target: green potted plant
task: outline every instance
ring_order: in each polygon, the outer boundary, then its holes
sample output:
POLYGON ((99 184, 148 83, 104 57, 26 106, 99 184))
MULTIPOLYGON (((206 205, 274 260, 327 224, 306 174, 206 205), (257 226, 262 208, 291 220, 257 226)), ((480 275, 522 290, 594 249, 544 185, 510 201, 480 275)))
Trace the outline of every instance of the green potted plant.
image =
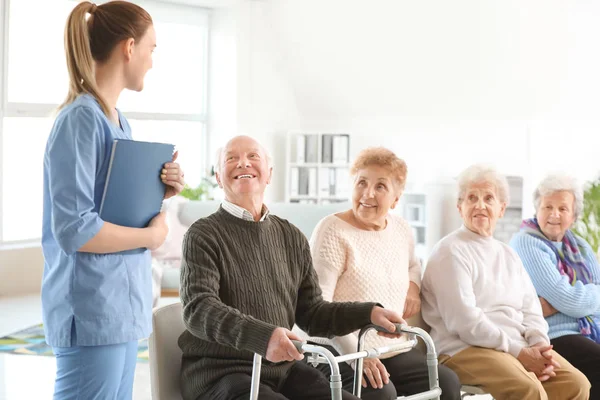
POLYGON ((207 190, 206 186, 202 183, 195 187, 190 187, 187 183, 182 191, 179 195, 190 200, 202 200, 206 199, 207 195, 207 190))
POLYGON ((576 223, 573 232, 585 239, 591 246, 594 251, 598 254, 600 243, 600 176, 593 181, 588 183, 584 191, 584 206, 580 218, 576 223))
POLYGON ((208 174, 208 177, 203 177, 199 185, 195 187, 191 187, 186 184, 183 190, 179 195, 190 200, 214 200, 214 195, 213 191, 218 185, 216 181, 214 169, 212 167, 208 174))

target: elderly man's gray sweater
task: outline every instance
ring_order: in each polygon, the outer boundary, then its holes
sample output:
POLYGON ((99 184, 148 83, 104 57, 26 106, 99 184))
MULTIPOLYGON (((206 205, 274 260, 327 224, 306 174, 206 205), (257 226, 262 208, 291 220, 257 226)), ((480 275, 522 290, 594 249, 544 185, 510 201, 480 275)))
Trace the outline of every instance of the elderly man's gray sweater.
MULTIPOLYGON (((375 303, 332 303, 323 301, 311 258, 308 242, 302 233, 287 221, 271 215, 263 222, 247 221, 234 217, 221 208, 217 212, 194 223, 184 237, 181 276, 181 295, 186 330, 179 339, 179 345, 183 352, 181 382, 184 399, 195 399, 206 391, 223 376, 234 373, 251 373, 253 353, 265 355, 270 337, 276 327, 284 327, 291 330, 295 323, 310 335, 328 337, 347 334, 369 323, 371 311, 375 303)), ((262 378, 277 380, 284 379, 293 363, 272 363, 264 361, 262 371, 262 378)))

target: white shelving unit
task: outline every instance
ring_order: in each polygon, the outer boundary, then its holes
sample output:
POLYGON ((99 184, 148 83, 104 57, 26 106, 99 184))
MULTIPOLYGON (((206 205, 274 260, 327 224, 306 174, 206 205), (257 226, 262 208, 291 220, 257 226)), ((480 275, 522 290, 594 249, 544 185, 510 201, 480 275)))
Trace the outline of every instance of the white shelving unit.
POLYGON ((405 191, 402 195, 398 205, 392 212, 403 217, 412 228, 415 242, 415 254, 420 260, 424 269, 427 258, 427 219, 426 206, 427 198, 426 193, 405 191))
POLYGON ((350 162, 349 158, 350 140, 350 134, 340 133, 289 132, 287 136, 286 143, 286 165, 285 198, 286 202, 314 203, 319 204, 349 201, 351 193, 351 184, 349 174, 350 162))

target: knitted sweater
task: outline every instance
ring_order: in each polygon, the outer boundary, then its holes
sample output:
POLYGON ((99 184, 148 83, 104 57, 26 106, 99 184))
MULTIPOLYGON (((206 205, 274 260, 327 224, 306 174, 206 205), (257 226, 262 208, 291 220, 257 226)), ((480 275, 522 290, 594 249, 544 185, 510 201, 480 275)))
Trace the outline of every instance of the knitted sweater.
MULTIPOLYGON (((414 256, 414 241, 410 227, 400 216, 388 215, 386 228, 379 231, 368 231, 357 228, 333 214, 319 221, 311 237, 310 243, 314 266, 318 276, 324 299, 330 301, 378 301, 386 307, 402 314, 410 280, 420 286, 421 280, 421 268, 419 260, 414 256)), ((342 354, 356 352, 358 341, 358 330, 348 335, 327 339, 309 338, 316 342, 333 345, 342 354)), ((404 336, 397 339, 389 339, 370 333, 365 340, 365 349, 395 344, 407 340, 404 336)), ((395 355, 390 353, 381 358, 387 358, 395 355)))
MULTIPOLYGON (((590 245, 585 246, 584 260, 590 271, 593 282, 585 285, 578 281, 575 286, 571 286, 567 276, 561 275, 557 268, 557 258, 553 250, 540 240, 533 237, 523 232, 518 232, 512 239, 510 244, 520 257, 533 282, 538 295, 546 299, 559 312, 545 319, 549 325, 549 337, 553 339, 564 335, 581 334, 578 323, 578 318, 589 315, 600 316, 600 266, 590 245)), ((556 246, 562 246, 562 243, 557 243, 556 246)))
MULTIPOLYGON (((237 218, 220 208, 217 212, 194 223, 184 237, 181 276, 181 294, 184 322, 187 329, 179 339, 179 345, 183 352, 181 384, 184 399, 195 399, 206 391, 223 376, 234 373, 251 373, 253 353, 265 355, 270 337, 277 326, 291 329, 295 323, 313 335, 323 336, 344 335, 369 323, 374 303, 330 303, 323 300, 313 267, 308 242, 301 232, 287 221, 272 215, 262 222, 247 221, 237 218)), ((264 361, 261 378, 279 381, 285 377, 294 363, 289 362, 273 363, 264 361)))
POLYGON ((478 346, 505 352, 517 357, 522 348, 541 342, 550 343, 547 334, 548 326, 542 315, 541 306, 532 283, 517 254, 507 245, 493 238, 479 235, 463 226, 441 240, 434 248, 424 273, 422 285, 422 311, 425 322, 431 326, 431 335, 440 354, 453 355, 470 346, 478 346))

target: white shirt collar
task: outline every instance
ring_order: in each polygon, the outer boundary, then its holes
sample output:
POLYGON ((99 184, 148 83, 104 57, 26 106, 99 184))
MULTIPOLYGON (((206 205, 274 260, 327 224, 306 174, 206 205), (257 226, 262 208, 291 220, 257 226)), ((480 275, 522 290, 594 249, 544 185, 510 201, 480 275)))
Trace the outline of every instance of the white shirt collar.
MULTIPOLYGON (((250 212, 242 207, 241 207, 226 200, 222 200, 222 206, 227 212, 236 217, 245 220, 250 221, 254 221, 254 218, 250 212)), ((269 211, 267 207, 263 204, 261 212, 261 217, 259 221, 263 221, 268 217, 269 211)))

